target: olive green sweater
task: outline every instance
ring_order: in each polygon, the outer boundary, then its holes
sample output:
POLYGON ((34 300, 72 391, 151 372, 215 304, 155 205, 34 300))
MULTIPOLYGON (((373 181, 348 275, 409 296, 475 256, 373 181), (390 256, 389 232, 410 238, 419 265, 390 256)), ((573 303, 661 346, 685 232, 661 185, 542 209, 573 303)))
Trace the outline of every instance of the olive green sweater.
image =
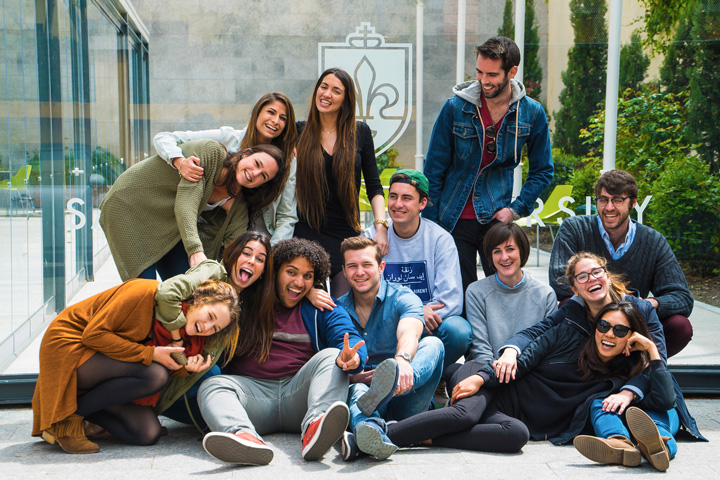
POLYGON ((157 155, 133 165, 118 178, 101 204, 100 224, 107 238, 110 249, 121 277, 124 281, 136 277, 146 269, 157 262, 181 240, 188 256, 201 251, 210 259, 217 259, 221 248, 246 230, 248 221, 247 205, 242 198, 237 198, 227 215, 222 207, 203 214, 203 208, 207 203, 221 171, 226 152, 221 144, 212 140, 198 140, 185 143, 181 147, 184 157, 197 156, 204 171, 201 181, 193 183, 183 179, 174 168, 157 155))

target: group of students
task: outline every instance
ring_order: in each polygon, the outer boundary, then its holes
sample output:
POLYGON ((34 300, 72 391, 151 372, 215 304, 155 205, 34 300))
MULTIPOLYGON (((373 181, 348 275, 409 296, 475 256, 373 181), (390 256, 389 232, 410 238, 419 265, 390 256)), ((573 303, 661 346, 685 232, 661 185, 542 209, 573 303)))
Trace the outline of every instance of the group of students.
MULTIPOLYGON (((257 101, 246 128, 163 133, 154 138, 158 155, 136 164, 121 175, 102 202, 100 222, 124 284, 67 308, 49 325, 40 350, 40 372, 33 402, 33 434, 74 454, 100 451, 93 439, 111 436, 136 445, 154 444, 163 433, 157 415, 211 427, 203 445, 212 456, 233 463, 248 463, 238 449, 252 452, 254 464, 268 464, 273 454, 256 435, 237 436, 234 432, 298 431, 303 434, 303 459, 319 460, 347 427, 348 374, 363 371, 368 352, 348 316, 333 298, 348 292, 341 242, 360 233, 358 194, 362 172, 375 217, 373 236, 383 255, 388 252, 388 228, 371 133, 366 124, 355 122, 355 90, 351 77, 341 69, 329 69, 320 76, 313 90, 307 122, 296 122, 291 102, 285 95, 273 91, 257 101), (260 392, 269 387, 291 391, 299 405, 291 404, 282 420, 265 412, 271 399, 237 401, 249 390, 260 392), (297 352, 281 353, 273 342, 279 338, 301 339, 297 352), (255 372, 263 381, 246 381, 236 372, 255 372), (298 365, 282 364, 282 358, 306 358, 298 365), (253 426, 247 416, 258 415, 268 422, 253 426), (320 287, 327 276, 332 296, 320 287)), ((633 296, 601 257, 585 252, 570 257, 563 281, 576 295, 558 309, 555 292, 523 271, 530 247, 524 231, 514 223, 500 223, 489 228, 483 244, 493 274, 470 285, 465 293, 466 316, 473 332, 465 363, 444 368, 449 404, 387 425, 387 438, 398 447, 430 445, 494 452, 517 452, 530 439, 564 443, 572 440, 581 454, 598 462, 637 466, 643 454, 656 469, 665 470, 677 450, 674 436, 681 425, 696 438, 702 438, 666 365, 666 350, 662 327, 651 304, 633 296), (580 435, 589 422, 596 436, 580 435)))

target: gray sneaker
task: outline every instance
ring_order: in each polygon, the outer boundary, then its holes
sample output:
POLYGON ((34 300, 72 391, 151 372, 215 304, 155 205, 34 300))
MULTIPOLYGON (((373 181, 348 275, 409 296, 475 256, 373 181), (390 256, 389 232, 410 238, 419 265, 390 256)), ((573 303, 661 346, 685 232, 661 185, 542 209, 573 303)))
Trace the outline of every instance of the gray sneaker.
POLYGON ((392 399, 399 377, 399 368, 397 362, 391 358, 383 361, 375 368, 369 390, 361 397, 357 400, 357 405, 363 414, 369 417, 374 412, 386 405, 392 399))
POLYGON ((381 426, 374 422, 370 421, 364 421, 357 424, 355 428, 355 439, 359 450, 373 456, 379 460, 384 460, 390 457, 399 447, 392 443, 383 430, 381 426))

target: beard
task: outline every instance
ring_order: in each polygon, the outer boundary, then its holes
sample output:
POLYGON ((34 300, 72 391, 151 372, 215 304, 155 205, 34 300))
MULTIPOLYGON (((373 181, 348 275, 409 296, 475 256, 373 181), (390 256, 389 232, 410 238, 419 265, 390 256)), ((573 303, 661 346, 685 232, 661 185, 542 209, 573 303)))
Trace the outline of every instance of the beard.
POLYGON ((496 97, 503 93, 507 89, 509 85, 509 79, 506 73, 504 79, 501 83, 497 85, 495 89, 488 93, 483 89, 481 83, 481 95, 487 99, 491 99, 496 97))

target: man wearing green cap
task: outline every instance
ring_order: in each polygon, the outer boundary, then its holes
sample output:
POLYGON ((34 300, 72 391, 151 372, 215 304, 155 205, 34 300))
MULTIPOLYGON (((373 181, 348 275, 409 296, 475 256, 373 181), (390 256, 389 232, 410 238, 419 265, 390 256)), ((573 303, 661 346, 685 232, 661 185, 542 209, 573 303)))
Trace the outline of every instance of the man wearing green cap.
MULTIPOLYGON (((457 248, 451 235, 437 224, 420 216, 421 212, 431 200, 428 195, 429 182, 423 173, 410 169, 404 169, 396 172, 391 178, 388 200, 388 210, 392 222, 388 229, 388 253, 382 258, 385 263, 384 277, 387 281, 401 284, 409 288, 422 300, 424 305, 425 335, 435 335, 443 342, 445 349, 445 366, 453 363, 468 350, 471 341, 472 333, 470 325, 461 315, 463 307, 463 292, 457 248)), ((375 227, 370 227, 362 235, 373 238, 375 227)))

